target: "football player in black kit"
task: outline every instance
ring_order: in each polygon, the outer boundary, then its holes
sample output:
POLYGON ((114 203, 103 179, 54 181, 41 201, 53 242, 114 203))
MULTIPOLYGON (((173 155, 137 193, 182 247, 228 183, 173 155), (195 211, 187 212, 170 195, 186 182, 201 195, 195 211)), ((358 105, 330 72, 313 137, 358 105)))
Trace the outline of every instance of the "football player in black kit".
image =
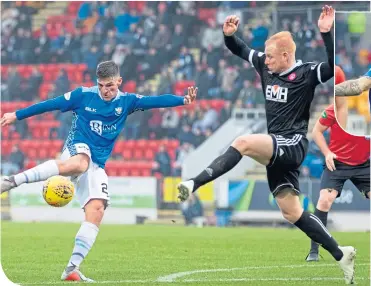
POLYGON ((332 7, 324 6, 318 22, 318 26, 326 48, 328 61, 317 64, 312 62, 304 63, 295 59, 296 46, 290 32, 280 32, 270 37, 265 44, 265 53, 256 51, 248 47, 240 38, 235 35, 239 24, 239 18, 233 15, 226 18, 223 29, 225 44, 232 53, 251 63, 259 73, 266 100, 265 105, 268 131, 269 135, 265 134, 250 134, 237 137, 225 153, 218 157, 203 171, 197 176, 178 185, 179 197, 181 201, 187 200, 190 194, 195 191, 201 186, 221 176, 237 165, 243 156, 248 156, 266 166, 269 187, 285 219, 296 226, 314 241, 323 246, 336 260, 343 271, 346 284, 354 284, 354 262, 356 251, 352 246, 339 246, 329 232, 317 217, 310 213, 303 210, 299 200, 300 190, 298 180, 300 167, 307 153, 308 143, 306 136, 308 130, 309 112, 316 86, 332 78, 334 74, 333 41, 331 30, 334 19, 334 11, 332 7))

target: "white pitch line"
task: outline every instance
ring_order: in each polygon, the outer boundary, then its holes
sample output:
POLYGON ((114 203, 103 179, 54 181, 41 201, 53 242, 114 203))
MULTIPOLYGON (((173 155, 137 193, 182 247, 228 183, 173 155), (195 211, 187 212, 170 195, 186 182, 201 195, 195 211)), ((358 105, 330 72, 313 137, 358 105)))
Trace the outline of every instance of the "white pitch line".
MULTIPOLYGON (((312 264, 306 265, 287 265, 257 266, 235 268, 213 269, 195 270, 193 271, 181 272, 159 277, 155 280, 150 279, 142 280, 125 280, 103 281, 96 281, 95 284, 110 284, 125 283, 129 284, 142 283, 146 283, 150 284, 158 282, 171 283, 178 282, 174 279, 198 273, 223 272, 230 272, 236 270, 245 270, 264 269, 287 268, 298 268, 321 267, 337 267, 337 264, 312 264)), ((298 278, 237 278, 203 279, 187 279, 178 281, 183 283, 200 282, 222 282, 255 281, 311 281, 332 281, 343 280, 343 278, 328 277, 324 277, 302 278, 296 277, 298 278)), ((35 282, 31 283, 13 282, 21 285, 53 285, 66 284, 69 282, 63 281, 48 281, 46 282, 35 282)), ((366 266, 370 265, 370 263, 359 263, 358 266, 366 266)), ((355 280, 366 280, 370 278, 359 277, 355 280)))
MULTIPOLYGON (((333 277, 307 277, 303 278, 236 278, 204 279, 190 279, 182 280, 181 283, 207 282, 240 282, 245 281, 243 282, 266 281, 343 281, 343 278, 333 277)), ((126 283, 130 284, 141 283, 146 283, 150 284, 158 282, 153 280, 116 280, 114 281, 97 281, 93 284, 113 284, 126 283)), ((71 284, 71 282, 61 281, 54 281, 56 282, 20 283, 18 284, 22 285, 48 285, 67 284, 67 283, 71 284)), ((359 277, 355 280, 367 280, 370 278, 359 277)), ((176 283, 176 280, 171 282, 163 282, 166 283, 176 283)))
MULTIPOLYGON (((174 273, 169 275, 163 276, 158 277, 156 281, 157 282, 173 282, 177 279, 186 276, 198 273, 202 273, 223 272, 229 272, 237 270, 246 270, 265 269, 288 268, 299 268, 322 267, 337 267, 337 265, 335 264, 308 264, 310 265, 304 264, 306 265, 283 265, 261 266, 255 266, 247 267, 233 268, 211 269, 205 269, 189 271, 174 273)), ((365 265, 369 265, 369 263, 365 263, 361 264, 356 264, 360 266, 365 265)))
MULTIPOLYGON (((180 281, 183 282, 230 282, 251 281, 343 281, 344 279, 345 278, 327 277, 319 277, 315 278, 309 277, 305 277, 307 278, 228 278, 222 279, 224 278, 218 279, 188 279, 180 281)), ((355 278, 355 280, 365 280, 369 278, 360 277, 359 278, 355 278)))

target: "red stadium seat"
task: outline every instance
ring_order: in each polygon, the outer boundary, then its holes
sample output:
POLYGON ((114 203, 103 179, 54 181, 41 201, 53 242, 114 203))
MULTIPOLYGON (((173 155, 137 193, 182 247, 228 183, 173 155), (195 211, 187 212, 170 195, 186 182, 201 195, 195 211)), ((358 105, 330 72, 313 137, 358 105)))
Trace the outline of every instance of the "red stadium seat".
POLYGON ((124 150, 125 142, 121 140, 120 140, 118 141, 117 141, 115 145, 112 153, 115 154, 121 153, 124 150))
POLYGON ((132 153, 131 149, 125 149, 122 151, 122 155, 125 160, 131 160, 133 156, 132 153))
POLYGON ((216 17, 217 9, 213 8, 202 8, 198 9, 198 16, 199 20, 206 22, 210 19, 215 19, 216 17))
POLYGON ((124 84, 122 88, 123 91, 131 93, 135 93, 136 91, 136 82, 134 81, 129 81, 125 83, 124 84))
POLYGON ((143 153, 141 149, 134 149, 133 152, 133 159, 140 160, 143 158, 143 153))
POLYGON ((150 149, 146 149, 144 152, 144 159, 151 161, 153 161, 153 160, 155 156, 155 155, 154 151, 150 149))

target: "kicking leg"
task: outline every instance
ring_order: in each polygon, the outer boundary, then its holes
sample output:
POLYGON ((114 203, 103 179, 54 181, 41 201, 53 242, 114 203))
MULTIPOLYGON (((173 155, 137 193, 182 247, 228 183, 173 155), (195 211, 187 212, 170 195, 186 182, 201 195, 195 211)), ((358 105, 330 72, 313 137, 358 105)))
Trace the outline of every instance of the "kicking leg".
POLYGON ((354 280, 354 261, 356 252, 355 248, 350 246, 344 247, 340 247, 319 219, 314 215, 304 211, 300 203, 298 195, 291 189, 286 188, 279 192, 276 196, 277 203, 280 208, 284 218, 296 226, 306 234, 310 238, 327 250, 336 260, 343 271, 346 284, 353 284, 354 280))
MULTIPOLYGON (((322 189, 320 192, 320 197, 317 203, 317 206, 315 211, 314 214, 317 218, 319 218, 322 223, 326 228, 327 224, 327 219, 328 213, 330 209, 338 194, 337 190, 331 189, 322 189)), ((309 253, 306 259, 306 261, 310 262, 311 261, 318 261, 319 259, 319 246, 315 241, 311 240, 311 248, 309 253)))
POLYGON ((94 282, 93 280, 86 277, 80 272, 79 267, 83 260, 87 256, 93 245, 99 232, 99 227, 104 215, 104 212, 106 204, 106 200, 97 199, 93 199, 88 202, 84 208, 85 212, 85 220, 82 224, 75 238, 75 243, 71 257, 61 277, 61 280, 70 281, 77 281, 94 282))
POLYGON ((35 167, 10 177, 4 177, 1 183, 1 193, 8 191, 24 183, 30 183, 34 182, 43 181, 51 177, 56 175, 69 176, 75 176, 79 175, 83 173, 88 169, 90 160, 89 156, 85 154, 78 154, 64 161, 60 160, 50 160, 43 163, 35 167))
POLYGON ((273 154, 273 141, 271 136, 264 134, 251 134, 236 138, 226 152, 214 160, 208 167, 195 177, 178 185, 179 195, 178 197, 181 201, 185 201, 189 196, 193 192, 203 185, 218 178, 232 169, 239 163, 243 156, 248 156, 260 163, 264 165, 268 165, 273 154))

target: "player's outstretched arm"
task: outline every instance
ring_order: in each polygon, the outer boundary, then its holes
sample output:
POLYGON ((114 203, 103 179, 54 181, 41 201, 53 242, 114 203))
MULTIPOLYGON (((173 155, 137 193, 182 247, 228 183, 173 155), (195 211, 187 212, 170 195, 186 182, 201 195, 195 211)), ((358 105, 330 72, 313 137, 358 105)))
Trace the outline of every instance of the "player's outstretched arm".
POLYGON ((44 101, 38 103, 22 109, 17 110, 16 112, 4 114, 1 120, 1 126, 5 126, 9 125, 13 123, 17 120, 22 120, 26 118, 30 117, 47 112, 56 110, 60 110, 63 112, 74 109, 77 104, 78 104, 79 100, 79 89, 76 89, 75 91, 67 93, 61 96, 51 99, 44 101))
POLYGON ((361 94, 364 91, 371 89, 371 78, 369 77, 365 77, 365 76, 358 79, 345 81, 337 85, 335 85, 335 96, 357 96, 361 94))
POLYGON ((334 158, 336 158, 336 154, 332 153, 328 146, 325 138, 323 134, 330 127, 321 124, 319 119, 315 125, 312 132, 313 139, 320 149, 322 153, 325 157, 327 168, 331 171, 335 170, 334 158))
POLYGON ((170 94, 161 95, 157 96, 145 96, 141 97, 134 102, 132 109, 133 111, 138 110, 145 110, 155 108, 161 108, 172 107, 190 104, 195 101, 197 94, 198 88, 193 86, 188 88, 187 94, 183 97, 184 96, 178 96, 170 94))
POLYGON ((331 33, 331 29, 333 25, 334 19, 334 9, 330 6, 326 6, 322 8, 322 11, 318 21, 318 25, 325 47, 328 59, 328 62, 321 64, 320 68, 321 78, 321 82, 325 82, 334 76, 334 46, 333 37, 331 33))
POLYGON ((225 44, 230 51, 234 54, 242 58, 243 59, 248 61, 251 49, 247 45, 244 41, 235 35, 236 31, 237 31, 240 20, 236 15, 232 15, 227 17, 223 25, 223 31, 225 44))

